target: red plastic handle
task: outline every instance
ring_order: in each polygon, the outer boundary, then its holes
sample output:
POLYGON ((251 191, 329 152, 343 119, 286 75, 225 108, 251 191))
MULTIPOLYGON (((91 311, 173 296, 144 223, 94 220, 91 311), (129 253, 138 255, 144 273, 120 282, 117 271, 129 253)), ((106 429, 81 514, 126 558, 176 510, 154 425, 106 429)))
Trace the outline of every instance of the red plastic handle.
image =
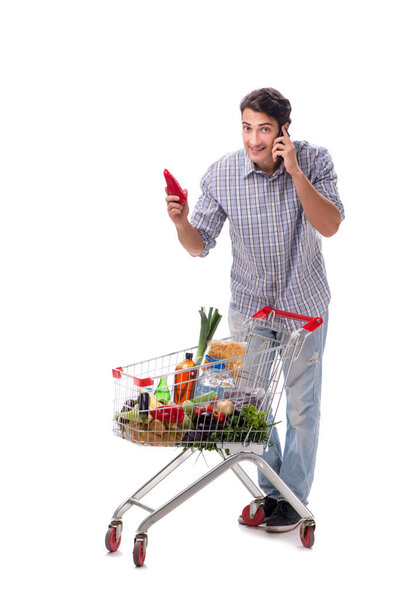
MULTIPOLYGON (((150 387, 154 385, 154 380, 148 377, 146 378, 139 378, 134 376, 133 378, 134 384, 138 387, 146 388, 144 387, 150 387)), ((122 377, 121 373, 123 373, 123 367, 119 367, 115 369, 112 369, 112 374, 114 378, 121 379, 122 377)))
POLYGON ((121 367, 119 367, 115 369, 112 369, 112 373, 114 378, 116 378, 121 379, 122 375, 120 374, 123 372, 123 368, 121 367))
POLYGON ((134 384, 138 387, 146 388, 144 387, 150 387, 154 385, 154 380, 150 378, 143 378, 133 377, 134 384))
POLYGON ((178 182, 172 174, 166 169, 164 171, 164 176, 167 184, 169 195, 175 195, 179 197, 179 203, 184 204, 187 200, 187 193, 185 193, 178 182))
POLYGON ((276 316, 301 321, 306 321, 306 324, 301 327, 306 330, 311 332, 315 330, 322 325, 323 321, 322 317, 313 317, 302 315, 297 314, 279 310, 267 306, 262 309, 253 315, 252 314, 252 318, 264 319, 268 317, 271 312, 274 312, 276 316))

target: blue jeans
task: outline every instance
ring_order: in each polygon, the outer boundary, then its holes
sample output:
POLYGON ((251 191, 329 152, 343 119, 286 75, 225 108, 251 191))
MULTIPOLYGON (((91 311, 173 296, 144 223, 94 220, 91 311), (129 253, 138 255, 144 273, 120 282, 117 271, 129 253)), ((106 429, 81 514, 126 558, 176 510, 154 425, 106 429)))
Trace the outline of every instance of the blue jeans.
MULTIPOLYGON (((314 475, 319 432, 321 387, 322 377, 322 359, 326 338, 328 319, 328 311, 323 316, 324 323, 312 333, 306 337, 304 344, 299 355, 292 363, 285 384, 287 402, 286 407, 286 415, 287 425, 284 452, 282 453, 277 427, 273 428, 271 439, 274 445, 270 446, 263 456, 266 461, 299 499, 303 504, 307 503, 314 475)), ((245 317, 231 306, 228 317, 231 336, 239 341, 243 339, 243 324, 245 317)), ((284 499, 260 471, 259 473, 259 485, 264 494, 279 500, 284 499)), ((265 338, 282 339, 283 334, 264 327, 260 331, 265 338)), ((286 378, 288 362, 285 361, 283 369, 286 378)))

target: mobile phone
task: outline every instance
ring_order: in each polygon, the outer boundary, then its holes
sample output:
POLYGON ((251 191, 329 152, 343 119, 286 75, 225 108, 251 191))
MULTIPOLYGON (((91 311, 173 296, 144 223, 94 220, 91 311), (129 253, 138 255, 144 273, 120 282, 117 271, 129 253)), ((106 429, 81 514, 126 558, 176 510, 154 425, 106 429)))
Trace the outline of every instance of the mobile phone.
POLYGON ((164 171, 164 176, 167 184, 168 190, 169 195, 175 195, 179 197, 179 203, 184 204, 187 200, 187 194, 183 190, 178 182, 172 174, 166 169, 164 171))
MULTIPOLYGON (((278 134, 277 138, 278 137, 283 137, 284 135, 282 129, 283 128, 280 128, 278 134)), ((284 160, 282 156, 280 156, 278 157, 281 162, 284 160)), ((287 133, 290 138, 290 135, 288 131, 286 130, 287 133)))
MULTIPOLYGON (((278 134, 277 138, 278 137, 283 137, 284 135, 282 129, 283 128, 280 128, 278 134)), ((286 128, 286 132, 289 137, 290 137, 290 135, 288 131, 287 130, 286 128)))

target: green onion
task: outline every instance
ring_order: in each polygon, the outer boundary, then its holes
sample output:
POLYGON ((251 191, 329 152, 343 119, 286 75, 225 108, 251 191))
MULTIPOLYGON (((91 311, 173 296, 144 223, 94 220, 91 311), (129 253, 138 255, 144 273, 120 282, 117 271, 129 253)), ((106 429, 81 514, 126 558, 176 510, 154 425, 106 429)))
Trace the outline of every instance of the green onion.
POLYGON ((196 360, 196 364, 199 365, 203 359, 207 346, 209 342, 213 337, 220 321, 222 317, 219 313, 218 309, 211 307, 208 312, 208 317, 206 314, 203 306, 199 311, 200 316, 201 320, 201 325, 196 360))

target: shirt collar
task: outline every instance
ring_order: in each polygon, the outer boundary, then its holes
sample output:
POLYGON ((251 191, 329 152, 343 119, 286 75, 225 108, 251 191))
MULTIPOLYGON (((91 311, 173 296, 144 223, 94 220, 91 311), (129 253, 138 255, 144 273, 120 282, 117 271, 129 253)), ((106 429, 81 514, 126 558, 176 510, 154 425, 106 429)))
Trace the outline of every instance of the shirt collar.
POLYGON ((282 160, 278 168, 272 176, 271 176, 264 172, 260 170, 258 170, 254 162, 250 159, 245 150, 244 151, 244 165, 243 176, 246 177, 252 173, 260 174, 265 176, 272 180, 279 176, 284 170, 284 165, 282 160))

